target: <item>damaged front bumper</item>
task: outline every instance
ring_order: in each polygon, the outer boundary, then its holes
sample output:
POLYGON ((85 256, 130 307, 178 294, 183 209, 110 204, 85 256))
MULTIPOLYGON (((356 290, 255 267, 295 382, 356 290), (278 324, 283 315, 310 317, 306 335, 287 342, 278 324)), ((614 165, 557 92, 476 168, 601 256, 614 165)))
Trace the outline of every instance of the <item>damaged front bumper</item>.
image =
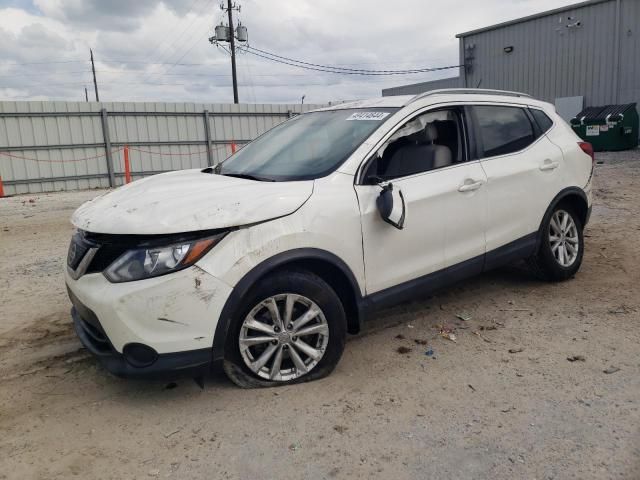
MULTIPOLYGON (((192 375, 196 376, 209 371, 211 364, 212 352, 210 348, 182 352, 159 354, 146 345, 144 350, 145 360, 141 363, 139 358, 119 353, 111 346, 108 337, 97 334, 97 329, 83 318, 75 306, 70 310, 75 331, 84 347, 97 358, 101 365, 108 371, 116 376, 129 378, 136 377, 151 378, 158 377, 192 375)), ((142 344, 135 344, 139 349, 142 344)))
POLYGON ((221 311, 232 289, 228 285, 195 266, 184 270, 155 278, 123 283, 111 283, 101 273, 87 274, 76 280, 67 273, 66 280, 69 297, 73 305, 71 314, 76 332, 82 343, 100 362, 107 370, 118 376, 135 377, 161 376, 170 373, 190 373, 207 368, 211 364, 213 338, 221 311))

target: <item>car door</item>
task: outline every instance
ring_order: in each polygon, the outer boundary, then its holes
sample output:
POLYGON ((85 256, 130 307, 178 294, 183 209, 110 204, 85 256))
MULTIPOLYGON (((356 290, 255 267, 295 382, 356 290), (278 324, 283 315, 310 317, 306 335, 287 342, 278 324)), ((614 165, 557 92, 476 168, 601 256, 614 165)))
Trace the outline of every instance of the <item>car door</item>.
POLYGON ((540 132, 525 106, 509 105, 478 105, 473 107, 473 115, 478 148, 482 166, 487 175, 488 207, 488 221, 486 234, 488 266, 499 260, 500 248, 515 242, 508 250, 515 254, 522 249, 527 250, 535 246, 535 236, 544 213, 559 190, 562 180, 562 151, 540 132))
POLYGON ((478 161, 469 161, 463 109, 456 106, 418 113, 399 125, 387 135, 373 156, 365 163, 355 187, 360 206, 367 295, 393 287, 414 286, 421 280, 428 281, 435 272, 443 272, 446 268, 473 259, 465 273, 475 273, 481 270, 485 246, 484 232, 486 217, 486 177, 478 161), (381 192, 380 182, 392 184, 394 189, 401 189, 406 207, 403 229, 395 228, 381 218, 376 202, 381 192))

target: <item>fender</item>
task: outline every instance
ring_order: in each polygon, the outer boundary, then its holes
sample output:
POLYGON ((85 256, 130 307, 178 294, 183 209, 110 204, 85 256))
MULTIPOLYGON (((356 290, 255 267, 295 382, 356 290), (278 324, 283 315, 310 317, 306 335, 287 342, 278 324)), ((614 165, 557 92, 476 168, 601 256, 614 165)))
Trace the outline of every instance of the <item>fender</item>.
POLYGON ((571 195, 577 195, 583 200, 588 209, 583 228, 586 224, 590 215, 591 208, 588 204, 588 199, 583 189, 576 187, 567 187, 560 191, 551 202, 544 215, 539 225, 536 243, 536 252, 541 244, 543 224, 544 226, 552 214, 554 208, 564 199, 571 195))
POLYGON ((240 305, 242 300, 259 279, 279 267, 295 262, 309 260, 319 260, 330 264, 340 270, 347 279, 355 296, 355 302, 357 310, 357 316, 358 326, 362 323, 363 315, 362 308, 363 302, 360 288, 354 274, 344 261, 335 255, 327 251, 314 248, 300 248, 281 253, 267 259, 256 266, 250 271, 237 283, 222 310, 216 328, 213 343, 212 358, 214 363, 221 362, 224 358, 224 353, 227 335, 234 313, 240 305))

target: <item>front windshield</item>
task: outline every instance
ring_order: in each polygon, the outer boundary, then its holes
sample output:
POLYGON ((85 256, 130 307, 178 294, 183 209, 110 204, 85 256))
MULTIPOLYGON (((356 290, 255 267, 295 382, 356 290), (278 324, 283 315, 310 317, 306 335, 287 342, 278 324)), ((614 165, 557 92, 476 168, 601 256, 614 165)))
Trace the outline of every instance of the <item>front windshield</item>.
POLYGON ((397 109, 385 108, 375 109, 348 109, 313 112, 301 115, 279 125, 247 145, 216 168, 216 173, 270 181, 287 181, 319 178, 328 174, 340 166, 370 134, 378 128, 397 109))

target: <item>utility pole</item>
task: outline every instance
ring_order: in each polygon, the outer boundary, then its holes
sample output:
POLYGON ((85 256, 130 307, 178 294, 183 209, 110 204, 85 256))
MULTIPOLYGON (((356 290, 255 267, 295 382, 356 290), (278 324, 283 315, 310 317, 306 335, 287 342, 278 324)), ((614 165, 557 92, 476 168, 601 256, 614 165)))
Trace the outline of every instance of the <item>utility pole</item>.
POLYGON ((89 102, 88 97, 88 91, 86 85, 84 88, 85 96, 86 103, 87 102, 89 102))
POLYGON ((234 26, 233 19, 233 10, 240 12, 241 7, 233 3, 233 0, 226 0, 226 8, 224 1, 220 6, 221 10, 227 12, 228 21, 228 25, 221 24, 215 27, 215 35, 209 38, 209 42, 217 46, 221 43, 229 42, 229 52, 231 56, 232 76, 234 103, 239 104, 236 62, 236 40, 241 43, 246 43, 248 40, 248 35, 247 28, 239 22, 237 27, 234 26))
POLYGON ((233 20, 233 9, 232 0, 227 0, 227 7, 229 23, 230 31, 231 62, 232 66, 232 76, 234 99, 234 103, 239 104, 238 95, 237 77, 236 70, 236 63, 235 40, 235 36, 233 20))
POLYGON ((94 59, 92 49, 90 49, 90 57, 92 69, 93 76, 93 80, 95 92, 96 102, 99 102, 99 98, 98 89, 95 70, 94 59))

